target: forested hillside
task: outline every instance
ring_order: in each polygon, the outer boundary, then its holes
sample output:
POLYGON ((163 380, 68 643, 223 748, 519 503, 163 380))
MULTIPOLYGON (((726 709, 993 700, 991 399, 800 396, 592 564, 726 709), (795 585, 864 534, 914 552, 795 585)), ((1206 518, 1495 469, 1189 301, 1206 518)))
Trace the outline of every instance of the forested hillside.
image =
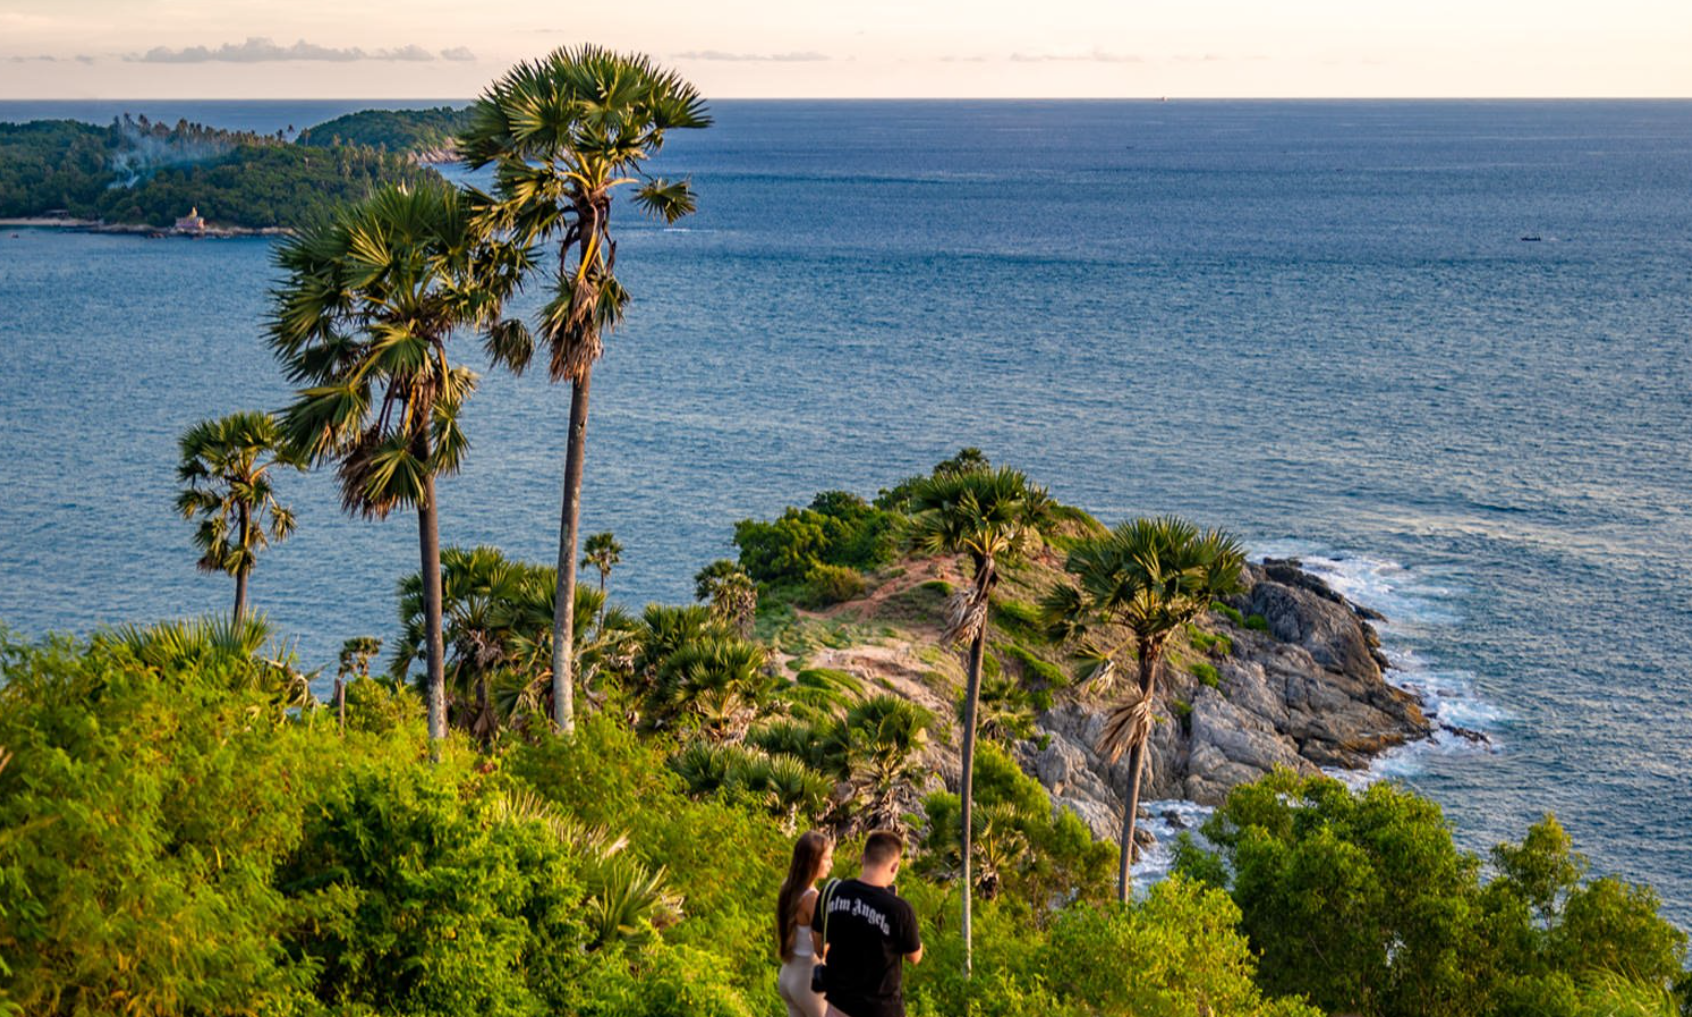
POLYGON ((382 184, 414 183, 434 174, 402 156, 356 144, 324 148, 290 144, 274 136, 225 131, 183 121, 172 126, 126 116, 103 128, 74 121, 39 121, 22 124, 0 123, 0 217, 28 217, 55 213, 112 224, 168 226, 195 207, 212 226, 249 228, 294 227, 345 202, 360 200, 382 184))

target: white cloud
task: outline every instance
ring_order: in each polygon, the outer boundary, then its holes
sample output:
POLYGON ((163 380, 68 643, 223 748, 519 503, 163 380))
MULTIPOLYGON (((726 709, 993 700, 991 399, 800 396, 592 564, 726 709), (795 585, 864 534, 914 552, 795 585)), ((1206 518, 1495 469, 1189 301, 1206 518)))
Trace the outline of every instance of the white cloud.
POLYGON ((695 50, 673 54, 673 59, 730 62, 809 62, 826 61, 831 59, 828 55, 811 51, 765 54, 747 53, 734 53, 717 50, 695 50))
MULTIPOLYGON (((125 60, 132 62, 186 64, 218 62, 231 63, 258 63, 288 61, 319 61, 343 63, 368 60, 410 62, 427 62, 436 59, 433 53, 414 44, 392 49, 365 50, 359 47, 342 48, 309 43, 302 39, 289 46, 283 46, 266 37, 250 37, 241 44, 227 43, 214 49, 203 46, 194 46, 178 49, 157 46, 141 54, 126 55, 125 60)), ((468 56, 448 56, 453 60, 473 58, 468 49, 461 47, 449 53, 462 52, 468 56)))
POLYGON ((1143 58, 1137 55, 1112 53, 1096 49, 1091 51, 1076 53, 1033 53, 1015 52, 1008 57, 1011 62, 1087 62, 1110 63, 1143 63, 1143 58))

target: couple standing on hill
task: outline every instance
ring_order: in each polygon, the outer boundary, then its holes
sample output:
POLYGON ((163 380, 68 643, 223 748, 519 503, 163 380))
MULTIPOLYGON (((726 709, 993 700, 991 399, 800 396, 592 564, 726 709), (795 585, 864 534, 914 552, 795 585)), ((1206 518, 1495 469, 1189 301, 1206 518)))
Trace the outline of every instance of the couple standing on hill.
POLYGON ((894 885, 905 845, 901 836, 889 831, 874 831, 865 841, 860 875, 856 879, 830 880, 816 886, 833 868, 833 842, 827 835, 814 831, 803 834, 795 845, 790 871, 780 890, 777 907, 778 950, 783 961, 778 984, 790 1017, 904 1017, 902 963, 919 963, 924 953, 913 908, 896 893, 894 885))

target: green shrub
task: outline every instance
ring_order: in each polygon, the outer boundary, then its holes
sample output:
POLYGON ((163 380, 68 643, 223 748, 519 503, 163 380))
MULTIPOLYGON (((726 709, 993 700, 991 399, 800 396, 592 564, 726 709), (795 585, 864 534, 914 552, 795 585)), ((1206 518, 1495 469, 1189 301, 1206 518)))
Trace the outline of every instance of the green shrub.
POLYGON ((424 720, 425 704, 411 688, 401 683, 374 677, 361 677, 348 682, 345 687, 347 729, 376 734, 387 734, 407 724, 415 724, 424 720))
POLYGON ((1317 1017, 1319 1012, 1295 1000, 1266 1000, 1253 980, 1254 965, 1251 947, 1237 929, 1240 913, 1225 893, 1176 876, 1154 886, 1144 903, 1135 906, 1083 904, 1062 911, 1054 921, 1039 966, 1053 985, 1064 987, 1066 995, 1088 1002, 1093 1013, 1139 1017, 1188 1017, 1193 1014, 1317 1017))
POLYGON ((1261 954, 1260 981, 1271 992, 1303 992, 1324 1009, 1376 1017, 1411 1017, 1422 1014, 1481 1015, 1524 1006, 1557 1012, 1545 995, 1559 996, 1560 975, 1583 987, 1609 977, 1623 978, 1658 996, 1682 975, 1687 937, 1657 915, 1655 895, 1608 878, 1580 884, 1584 861, 1571 853, 1567 837, 1549 819, 1531 830, 1521 846, 1503 845, 1495 854, 1500 877, 1483 886, 1478 859, 1457 849, 1438 805, 1386 783, 1356 793, 1328 777, 1300 778, 1281 771, 1257 783, 1236 788, 1203 831, 1221 851, 1215 863, 1203 863, 1202 852, 1183 850, 1182 864, 1189 871, 1202 866, 1208 880, 1230 870, 1232 893, 1242 912, 1241 925, 1261 954))
POLYGON ((807 583, 813 570, 825 565, 859 571, 874 569, 895 559, 898 549, 898 515, 871 506, 850 492, 831 491, 820 493, 806 509, 789 508, 773 521, 743 520, 735 524, 734 541, 739 550, 739 565, 758 582, 780 586, 796 586, 807 583))
POLYGON ((1245 620, 1241 612, 1230 605, 1218 601, 1212 603, 1211 609, 1229 620, 1237 626, 1245 626, 1245 620))
POLYGON ((279 884, 306 900, 322 900, 331 912, 291 938, 295 950, 319 959, 321 999, 409 1013, 516 1013, 570 1009, 591 940, 585 919, 590 913, 575 851, 547 824, 514 811, 495 817, 461 775, 446 767, 408 767, 398 772, 381 768, 352 773, 314 808, 300 848, 277 875, 279 884))
POLYGON ((820 564, 812 567, 806 574, 800 601, 803 606, 810 608, 819 608, 855 599, 863 595, 866 588, 866 582, 862 575, 850 567, 820 564))
POLYGON ((1267 620, 1263 615, 1254 613, 1247 617, 1244 622, 1244 627, 1250 630, 1263 632, 1267 632, 1269 628, 1267 620))
POLYGON ((995 598, 990 606, 991 617, 994 627, 1020 641, 1044 644, 1047 640, 1040 610, 1035 604, 1009 598, 995 598))
POLYGON ((1018 662, 1022 667, 1025 678, 1033 685, 1049 688, 1064 688, 1070 684, 1069 675, 1059 667, 1037 656, 1020 644, 995 644, 994 649, 1005 656, 1018 662))
POLYGON ((1232 653, 1232 640, 1226 635, 1210 633, 1195 625, 1189 624, 1186 629, 1191 645, 1207 653, 1227 655, 1232 653))
POLYGON ((28 1013, 253 1012, 271 1004, 303 1004, 317 980, 316 963, 286 951, 280 940, 295 924, 334 907, 302 905, 272 883, 271 870, 297 848, 311 799, 329 778, 335 737, 326 727, 314 741, 311 731, 286 721, 267 694, 247 688, 259 676, 253 663, 228 657, 144 667, 119 644, 92 647, 56 639, 36 647, 0 642, 0 743, 12 756, 0 773, 0 998, 28 1013))
POLYGON ((1218 688, 1221 680, 1218 668, 1206 662, 1199 662, 1192 665, 1190 670, 1202 685, 1212 688, 1218 688))

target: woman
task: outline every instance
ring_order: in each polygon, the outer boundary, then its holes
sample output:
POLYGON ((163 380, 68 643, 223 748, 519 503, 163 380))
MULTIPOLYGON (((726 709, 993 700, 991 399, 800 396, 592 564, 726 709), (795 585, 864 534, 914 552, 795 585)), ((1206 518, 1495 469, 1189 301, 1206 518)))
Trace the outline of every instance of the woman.
POLYGON ((833 842, 825 833, 810 831, 802 835, 795 844, 789 871, 778 896, 776 922, 778 952, 782 962, 778 982, 779 991, 786 1004, 789 1017, 824 1017, 826 1009, 825 997, 811 991, 812 969, 817 962, 809 929, 818 897, 816 882, 832 870, 833 842))

